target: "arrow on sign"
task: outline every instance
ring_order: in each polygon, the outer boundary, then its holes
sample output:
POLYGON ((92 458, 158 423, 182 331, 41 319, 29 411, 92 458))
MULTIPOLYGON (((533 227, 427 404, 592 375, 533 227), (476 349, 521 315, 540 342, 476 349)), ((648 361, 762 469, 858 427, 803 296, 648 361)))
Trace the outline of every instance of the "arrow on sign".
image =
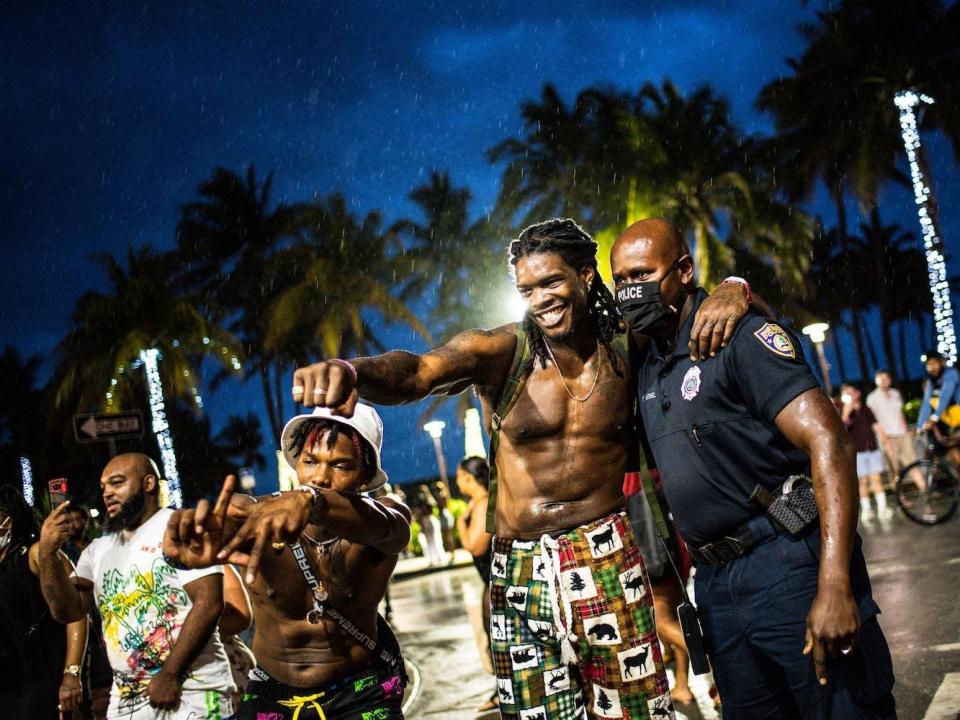
POLYGON ((142 436, 143 432, 142 414, 139 410, 125 413, 82 415, 75 415, 73 424, 75 437, 78 442, 90 442, 142 436))
POLYGON ((80 427, 81 430, 92 439, 97 439, 97 421, 94 416, 90 416, 80 427))

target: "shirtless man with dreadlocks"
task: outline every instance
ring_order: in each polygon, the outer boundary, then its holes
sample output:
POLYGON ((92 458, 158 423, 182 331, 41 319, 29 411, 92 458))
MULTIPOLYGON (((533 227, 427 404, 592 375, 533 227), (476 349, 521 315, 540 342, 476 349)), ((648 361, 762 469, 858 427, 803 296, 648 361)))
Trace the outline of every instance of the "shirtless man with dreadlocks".
MULTIPOLYGON (((517 289, 529 307, 520 329, 512 323, 493 330, 470 330, 422 356, 398 350, 373 357, 322 362, 294 372, 294 401, 331 408, 342 416, 352 413, 359 397, 383 405, 412 402, 433 394, 455 395, 473 386, 480 397, 488 429, 511 371, 520 338, 528 339, 534 360, 514 406, 502 420, 494 468, 499 476, 492 561, 491 636, 502 717, 508 720, 551 720, 574 717, 645 717, 656 709, 659 717, 672 710, 655 629, 649 583, 624 510, 623 484, 630 440, 631 398, 627 368, 613 344, 621 326, 615 301, 597 273, 596 242, 570 219, 549 221, 526 228, 508 249, 517 289)), ((254 542, 248 570, 255 573, 260 556, 272 542, 286 542, 299 532, 296 522, 312 499, 300 493, 288 493, 268 503, 260 504, 232 544, 254 542)), ((692 355, 716 352, 748 305, 741 285, 729 283, 703 305, 699 319, 708 327, 691 341, 692 355)))

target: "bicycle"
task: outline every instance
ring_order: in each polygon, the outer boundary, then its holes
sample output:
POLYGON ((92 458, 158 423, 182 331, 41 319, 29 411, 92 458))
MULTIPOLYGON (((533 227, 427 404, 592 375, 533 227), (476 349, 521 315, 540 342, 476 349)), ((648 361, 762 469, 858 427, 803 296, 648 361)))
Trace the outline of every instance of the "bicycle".
POLYGON ((934 442, 932 434, 928 434, 927 456, 902 469, 896 479, 895 491, 899 506, 910 520, 928 526, 940 525, 952 518, 960 504, 960 469, 946 458, 946 454, 951 447, 960 446, 960 442, 941 444, 934 442))

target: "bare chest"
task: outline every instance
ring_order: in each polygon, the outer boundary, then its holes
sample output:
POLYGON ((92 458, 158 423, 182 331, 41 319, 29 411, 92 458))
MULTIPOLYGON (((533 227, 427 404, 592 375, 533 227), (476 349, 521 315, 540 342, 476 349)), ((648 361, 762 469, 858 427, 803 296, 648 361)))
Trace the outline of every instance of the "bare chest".
POLYGON ((292 548, 288 547, 278 553, 271 563, 264 565, 256 581, 249 589, 253 603, 268 607, 274 612, 293 619, 300 619, 312 608, 314 597, 308 576, 314 577, 330 603, 338 607, 347 607, 361 593, 366 559, 362 548, 356 548, 338 540, 318 546, 301 539, 301 546, 306 563, 297 559, 292 548))
POLYGON ((554 366, 537 367, 527 379, 520 397, 503 422, 501 431, 513 445, 548 439, 556 439, 588 435, 615 437, 626 431, 629 418, 630 396, 627 379, 617 375, 607 366, 591 392, 591 377, 572 381, 568 379, 565 387, 554 366))

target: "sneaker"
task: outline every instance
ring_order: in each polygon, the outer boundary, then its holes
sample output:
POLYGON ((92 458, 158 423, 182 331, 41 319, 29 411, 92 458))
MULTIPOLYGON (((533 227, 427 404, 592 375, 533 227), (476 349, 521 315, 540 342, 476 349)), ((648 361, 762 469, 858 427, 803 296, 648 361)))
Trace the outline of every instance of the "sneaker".
POLYGON ((887 506, 878 511, 878 515, 879 519, 884 520, 888 520, 894 518, 894 512, 892 508, 887 506))
POLYGON ((875 517, 875 511, 871 508, 861 508, 860 519, 863 521, 868 522, 872 521, 875 517))

